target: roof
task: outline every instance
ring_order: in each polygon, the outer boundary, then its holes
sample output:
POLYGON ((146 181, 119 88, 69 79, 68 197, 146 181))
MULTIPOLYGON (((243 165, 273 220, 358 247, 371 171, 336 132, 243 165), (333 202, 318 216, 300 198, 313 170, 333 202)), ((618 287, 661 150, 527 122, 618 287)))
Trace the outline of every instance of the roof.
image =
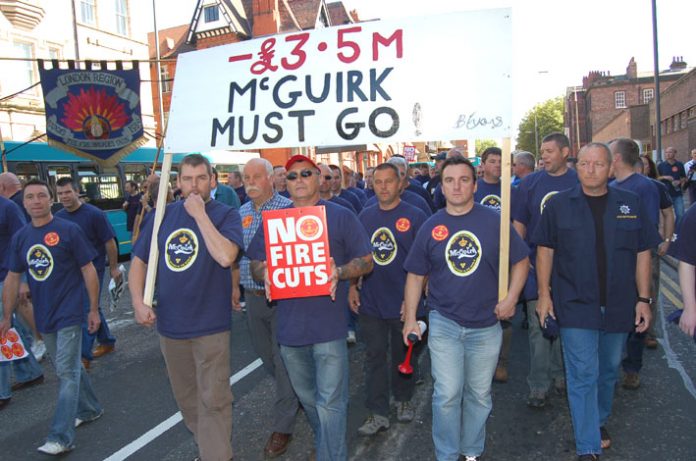
POLYGON ((353 19, 347 10, 343 2, 339 1, 338 2, 328 3, 327 6, 331 24, 333 26, 354 23, 353 19))
MULTIPOLYGON (((171 57, 179 52, 189 50, 181 50, 180 47, 185 40, 189 27, 189 23, 161 30, 158 31, 160 51, 161 58, 171 57)), ((150 58, 156 58, 155 41, 154 42, 155 36, 154 32, 149 32, 147 36, 148 40, 148 46, 150 54, 150 58)))
POLYGON ((313 29, 316 23, 320 13, 320 10, 324 4, 323 0, 286 0, 290 7, 302 29, 313 29))

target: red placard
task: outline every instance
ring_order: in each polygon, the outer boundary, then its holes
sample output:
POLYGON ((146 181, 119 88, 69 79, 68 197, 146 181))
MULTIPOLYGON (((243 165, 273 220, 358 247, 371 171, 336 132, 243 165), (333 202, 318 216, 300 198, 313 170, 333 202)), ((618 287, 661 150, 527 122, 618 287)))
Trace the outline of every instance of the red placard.
POLYGON ((266 211, 262 212, 264 229, 268 274, 271 284, 271 296, 272 300, 325 295, 330 295, 330 252, 325 210, 325 206, 315 206, 266 211))

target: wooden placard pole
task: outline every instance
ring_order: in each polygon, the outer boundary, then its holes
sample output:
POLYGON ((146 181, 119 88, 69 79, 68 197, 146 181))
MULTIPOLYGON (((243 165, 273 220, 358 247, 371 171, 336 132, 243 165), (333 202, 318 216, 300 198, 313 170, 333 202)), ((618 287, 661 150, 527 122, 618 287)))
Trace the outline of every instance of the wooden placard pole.
MULTIPOLYGON (((151 238, 150 251, 148 261, 145 285, 144 294, 144 303, 149 306, 152 306, 157 268, 158 257, 159 253, 157 245, 157 237, 166 206, 167 191, 172 163, 173 153, 165 153, 162 165, 154 220, 151 238)), ((147 237, 144 235, 139 238, 147 237)))
POLYGON ((7 160, 7 156, 5 146, 4 139, 3 139, 1 127, 0 128, 0 152, 2 164, 2 171, 4 172, 8 172, 7 160))
POLYGON ((509 280, 509 249, 510 233, 511 177, 511 139, 508 137, 502 139, 501 178, 501 211, 499 270, 499 276, 498 297, 500 301, 507 296, 509 280))

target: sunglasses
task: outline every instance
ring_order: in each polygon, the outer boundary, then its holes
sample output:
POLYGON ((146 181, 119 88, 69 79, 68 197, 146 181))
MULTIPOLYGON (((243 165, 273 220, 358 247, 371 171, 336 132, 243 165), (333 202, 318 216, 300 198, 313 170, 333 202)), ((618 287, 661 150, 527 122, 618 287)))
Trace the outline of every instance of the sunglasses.
POLYGON ((325 180, 330 181, 334 178, 330 175, 325 175, 324 178, 325 180))
POLYGON ((308 169, 304 169, 306 170, 302 170, 299 174, 295 171, 291 172, 286 175, 286 179, 289 181, 293 181, 295 180, 300 176, 303 178, 308 178, 315 174, 319 174, 315 171, 310 170, 308 169))

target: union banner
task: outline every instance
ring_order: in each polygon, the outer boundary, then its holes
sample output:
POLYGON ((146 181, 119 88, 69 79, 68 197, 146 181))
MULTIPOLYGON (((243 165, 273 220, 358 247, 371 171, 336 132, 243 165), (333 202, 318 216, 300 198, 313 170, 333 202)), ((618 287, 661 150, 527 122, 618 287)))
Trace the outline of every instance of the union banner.
POLYGON ((45 104, 46 120, 46 134, 50 145, 96 161, 105 166, 115 165, 121 157, 128 154, 146 142, 143 128, 140 104, 140 77, 137 67, 130 70, 88 70, 52 68, 46 70, 43 65, 39 65, 40 75, 45 104))

